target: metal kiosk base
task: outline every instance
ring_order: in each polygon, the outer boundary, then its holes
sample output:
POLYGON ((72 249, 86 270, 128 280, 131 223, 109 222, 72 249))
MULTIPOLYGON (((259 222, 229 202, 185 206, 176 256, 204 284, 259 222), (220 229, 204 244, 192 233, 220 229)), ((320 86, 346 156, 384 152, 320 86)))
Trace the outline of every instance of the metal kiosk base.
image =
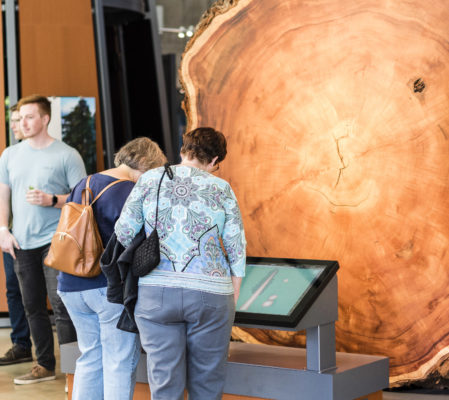
MULTIPOLYGON (((388 358, 386 357, 335 352, 335 322, 338 317, 337 297, 338 293, 337 277, 335 275, 294 330, 307 330, 307 349, 302 349, 268 345, 231 342, 227 367, 227 372, 223 399, 241 399, 248 398, 286 400, 379 400, 383 398, 381 390, 389 386, 388 358)), ((69 375, 69 400, 76 360, 80 354, 76 343, 61 345, 61 370, 69 375)), ((146 355, 142 353, 137 370, 137 381, 134 400, 148 399, 149 392, 146 368, 146 355)), ((274 329, 273 327, 251 326, 252 327, 274 329)))
MULTIPOLYGON (((290 348, 267 345, 240 343, 231 343, 230 355, 228 364, 225 393, 236 394, 267 399, 291 400, 295 399, 314 400, 338 400, 369 399, 368 395, 378 392, 382 389, 388 387, 388 358, 374 356, 344 353, 336 353, 336 361, 337 367, 328 371, 320 372, 307 369, 307 357, 305 349, 290 348)), ((373 399, 381 399, 382 395, 380 391, 373 399)))

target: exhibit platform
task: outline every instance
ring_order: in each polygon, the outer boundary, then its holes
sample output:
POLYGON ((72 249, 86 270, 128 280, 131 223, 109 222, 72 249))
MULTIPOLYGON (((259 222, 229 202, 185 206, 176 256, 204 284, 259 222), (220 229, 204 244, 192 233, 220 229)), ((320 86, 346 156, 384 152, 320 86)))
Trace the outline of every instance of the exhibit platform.
MULTIPOLYGON (((343 353, 336 353, 337 368, 326 372, 307 371, 306 349, 282 347, 278 346, 232 342, 230 348, 227 366, 227 374, 223 399, 265 399, 288 400, 296 399, 301 400, 351 400, 355 399, 378 400, 382 399, 381 388, 388 388, 388 358, 366 355, 343 353)), ((76 343, 61 345, 61 370, 69 375, 69 383, 72 383, 76 360, 80 354, 76 343)), ((137 381, 134 400, 149 399, 149 392, 146 368, 146 354, 142 353, 137 369, 137 381)))
MULTIPOLYGON (((329 400, 382 400, 382 390, 389 387, 389 357, 336 352, 335 323, 338 319, 338 281, 336 273, 339 267, 337 261, 288 259, 255 258, 247 257, 247 274, 242 285, 236 309, 235 325, 242 327, 294 331, 306 330, 306 349, 237 342, 231 342, 228 356, 223 399, 329 400)), ((137 369, 137 381, 134 400, 149 399, 145 352, 142 353, 137 369)), ((74 375, 76 359, 79 355, 77 344, 73 343, 61 346, 61 371, 74 375)))

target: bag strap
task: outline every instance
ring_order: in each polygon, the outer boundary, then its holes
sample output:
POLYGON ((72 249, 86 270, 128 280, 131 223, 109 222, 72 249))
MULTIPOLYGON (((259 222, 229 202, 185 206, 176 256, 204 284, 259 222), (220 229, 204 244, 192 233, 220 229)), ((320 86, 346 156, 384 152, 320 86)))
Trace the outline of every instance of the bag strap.
POLYGON ((86 205, 90 204, 91 199, 93 199, 93 193, 89 186, 90 178, 91 180, 92 175, 89 175, 87 178, 85 187, 82 191, 81 198, 82 202, 81 200, 82 205, 86 205))
POLYGON ((164 166, 164 171, 159 182, 157 194, 156 212, 155 221, 155 228, 153 229, 157 229, 158 214, 158 210, 159 196, 161 185, 166 172, 169 177, 170 180, 174 179, 173 178, 173 172, 170 167, 169 163, 166 163, 164 166))
POLYGON ((89 176, 86 181, 86 186, 84 190, 83 188, 82 195, 82 204, 85 205, 91 205, 91 206, 101 197, 103 193, 111 187, 121 182, 127 181, 131 181, 130 180, 124 179, 119 179, 114 181, 102 189, 98 195, 90 202, 90 199, 93 198, 93 193, 89 185, 92 175, 89 175, 89 176), (89 199, 87 199, 87 194, 89 195, 89 199))
POLYGON ((113 186, 121 182, 129 181, 131 180, 125 179, 119 179, 111 183, 101 190, 99 194, 95 197, 91 204, 92 205, 99 199, 104 192, 113 186))

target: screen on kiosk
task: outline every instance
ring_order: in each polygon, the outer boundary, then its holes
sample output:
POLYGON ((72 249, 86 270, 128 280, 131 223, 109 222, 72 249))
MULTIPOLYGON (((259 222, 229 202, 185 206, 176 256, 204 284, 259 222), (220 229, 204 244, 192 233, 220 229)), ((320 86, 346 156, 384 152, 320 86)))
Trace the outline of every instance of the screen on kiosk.
POLYGON ((248 263, 246 267, 246 275, 242 282, 236 311, 239 312, 276 315, 283 316, 289 316, 302 300, 309 291, 312 290, 325 270, 326 266, 310 264, 299 264, 295 266, 265 263, 248 263))

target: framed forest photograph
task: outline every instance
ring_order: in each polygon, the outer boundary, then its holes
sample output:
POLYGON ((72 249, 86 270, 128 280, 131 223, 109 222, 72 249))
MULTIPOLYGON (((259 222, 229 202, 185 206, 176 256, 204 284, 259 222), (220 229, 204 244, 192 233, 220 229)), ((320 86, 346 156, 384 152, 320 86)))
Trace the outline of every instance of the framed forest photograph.
POLYGON ((96 154, 96 140, 95 117, 96 109, 94 97, 50 97, 52 112, 51 120, 48 128, 51 136, 63 141, 77 150, 80 154, 85 164, 86 170, 88 174, 95 173, 97 169, 96 154))

